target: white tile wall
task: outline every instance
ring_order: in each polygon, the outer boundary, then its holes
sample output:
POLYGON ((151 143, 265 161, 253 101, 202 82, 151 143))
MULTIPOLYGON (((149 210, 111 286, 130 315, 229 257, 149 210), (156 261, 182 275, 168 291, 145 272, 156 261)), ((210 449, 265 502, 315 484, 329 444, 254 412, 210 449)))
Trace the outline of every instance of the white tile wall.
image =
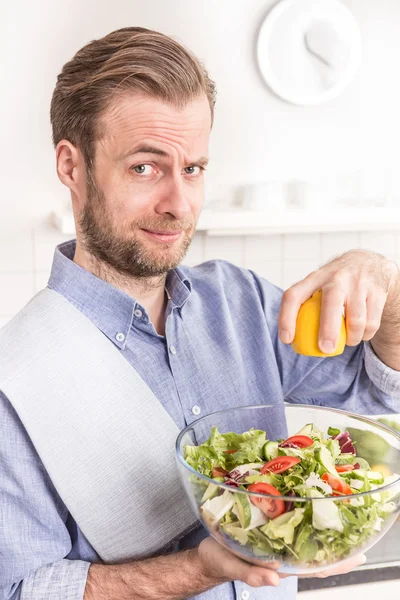
POLYGON ((283 262, 282 267, 282 288, 286 289, 295 283, 306 277, 310 273, 318 268, 319 261, 317 256, 314 260, 307 260, 287 261, 283 262))
POLYGON ((254 236, 244 236, 244 243, 243 247, 245 268, 249 268, 248 264, 253 262, 282 261, 283 253, 283 247, 284 243, 283 236, 277 235, 260 236, 256 235, 254 236))
POLYGON ((279 287, 283 287, 282 268, 282 263, 279 261, 261 261, 253 260, 255 261, 250 261, 245 264, 245 268, 250 269, 260 276, 270 281, 279 287))
POLYGON ((205 253, 204 260, 221 259, 231 261, 239 266, 243 266, 244 258, 244 242, 245 236, 223 236, 219 237, 215 236, 205 236, 205 253))
POLYGON ((2 250, 0 253, 0 273, 31 272, 34 270, 33 246, 32 241, 33 237, 33 233, 31 229, 26 228, 16 231, 2 228, 0 231, 0 246, 2 250))
POLYGON ((257 236, 244 236, 243 253, 243 267, 253 270, 254 272, 281 287, 282 285, 282 269, 283 247, 283 236, 279 235, 257 236))
POLYGON ((292 235, 283 235, 283 246, 284 260, 294 260, 298 261, 319 259, 320 253, 320 242, 321 234, 292 234, 292 235))
POLYGON ((320 259, 323 264, 336 256, 341 254, 351 249, 358 248, 360 247, 360 234, 355 232, 344 232, 342 233, 328 233, 321 235, 321 250, 320 259))
POLYGON ((205 235, 199 232, 192 241, 191 245, 185 257, 184 264, 190 266, 194 266, 204 261, 205 251, 205 235))
POLYGON ((45 271, 50 272, 54 251, 56 245, 68 240, 73 236, 61 234, 56 228, 47 228, 44 226, 38 228, 33 231, 33 243, 34 265, 34 271, 45 271))
MULTIPOLYGON (((191 266, 215 258, 224 259, 243 267, 251 269, 280 287, 286 288, 302 278, 335 255, 357 247, 367 248, 381 253, 400 262, 400 233, 355 233, 347 232, 327 234, 307 234, 252 236, 208 236, 204 233, 197 234, 185 259, 184 263, 191 266)), ((42 226, 35 229, 22 229, 17 231, 5 230, 0 232, 0 327, 6 322, 28 301, 31 296, 46 285, 50 271, 55 245, 69 239, 53 228, 42 226)))
POLYGON ((364 232, 360 234, 360 240, 359 247, 377 252, 389 257, 395 257, 397 249, 397 237, 396 233, 386 232, 379 233, 375 232, 364 232))
POLYGON ((18 312, 28 301, 32 296, 34 292, 34 280, 33 271, 28 272, 16 272, 8 273, 6 272, 0 273, 0 288, 1 292, 0 303, 0 317, 5 317, 10 316, 18 312))
POLYGON ((48 282, 50 272, 50 268, 49 270, 43 271, 35 271, 34 274, 34 289, 35 293, 39 292, 42 289, 46 287, 48 282))

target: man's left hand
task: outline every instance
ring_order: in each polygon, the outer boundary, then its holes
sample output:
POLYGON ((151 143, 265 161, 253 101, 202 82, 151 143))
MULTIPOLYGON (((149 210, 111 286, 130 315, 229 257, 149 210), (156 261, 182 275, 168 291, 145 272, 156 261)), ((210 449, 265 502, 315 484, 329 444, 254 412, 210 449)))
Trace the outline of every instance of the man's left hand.
POLYGON ((400 370, 400 271, 396 263, 387 259, 383 256, 369 251, 359 250, 352 250, 331 261, 289 288, 283 295, 279 319, 279 338, 284 343, 291 343, 294 337, 297 316, 300 306, 318 290, 322 289, 322 300, 319 336, 319 346, 322 352, 329 354, 333 352, 337 345, 343 309, 345 313, 347 337, 346 344, 353 347, 363 340, 370 340, 374 338, 373 347, 378 356, 391 367, 400 370), (396 349, 395 356, 392 349, 396 349))

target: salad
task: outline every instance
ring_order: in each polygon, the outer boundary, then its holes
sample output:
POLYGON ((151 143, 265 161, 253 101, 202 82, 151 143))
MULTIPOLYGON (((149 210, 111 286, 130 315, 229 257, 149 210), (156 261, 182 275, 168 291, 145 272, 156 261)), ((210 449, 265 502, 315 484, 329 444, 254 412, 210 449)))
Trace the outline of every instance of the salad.
POLYGON ((326 435, 312 424, 307 424, 295 436, 274 441, 267 439, 266 431, 251 429, 243 433, 221 433, 213 426, 209 440, 198 446, 185 446, 185 460, 194 470, 215 481, 209 483, 195 476, 197 499, 202 519, 232 541, 246 547, 253 556, 300 562, 308 566, 329 564, 344 558, 355 550, 360 550, 371 535, 381 531, 384 522, 396 509, 400 491, 397 486, 378 492, 373 490, 400 479, 396 473, 389 475, 371 468, 366 460, 356 455, 356 449, 348 432, 329 427, 326 435), (262 497, 244 493, 243 490, 267 496, 262 497), (352 496, 361 492, 372 492, 361 496, 352 496))

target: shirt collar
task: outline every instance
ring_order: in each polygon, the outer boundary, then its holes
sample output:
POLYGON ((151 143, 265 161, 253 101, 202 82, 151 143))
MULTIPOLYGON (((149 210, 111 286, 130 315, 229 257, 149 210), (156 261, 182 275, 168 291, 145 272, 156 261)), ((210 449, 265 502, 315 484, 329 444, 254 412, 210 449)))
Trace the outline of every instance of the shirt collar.
MULTIPOLYGON (((73 262, 76 245, 76 239, 57 245, 54 255, 52 268, 48 286, 55 291, 61 294, 84 314, 116 345, 120 348, 124 348, 131 330, 134 312, 137 306, 144 312, 146 312, 144 308, 139 305, 136 300, 121 290, 94 275, 73 262)), ((185 275, 181 269, 177 268, 170 271, 167 276, 166 285, 167 294, 175 308, 182 308, 190 296, 192 287, 190 279, 185 275)))
POLYGON ((168 272, 166 283, 166 289, 168 297, 176 308, 182 308, 187 301, 191 294, 192 288, 191 280, 183 273, 182 269, 178 268, 178 267, 168 272))

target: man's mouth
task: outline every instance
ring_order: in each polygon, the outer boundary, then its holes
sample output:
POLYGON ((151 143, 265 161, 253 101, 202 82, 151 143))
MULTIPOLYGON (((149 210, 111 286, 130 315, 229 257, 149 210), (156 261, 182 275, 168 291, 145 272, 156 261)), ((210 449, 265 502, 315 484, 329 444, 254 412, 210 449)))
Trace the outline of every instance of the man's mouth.
POLYGON ((146 235, 155 240, 166 243, 171 243, 176 241, 180 239, 182 235, 183 231, 172 231, 174 232, 169 231, 153 230, 142 229, 146 235))

